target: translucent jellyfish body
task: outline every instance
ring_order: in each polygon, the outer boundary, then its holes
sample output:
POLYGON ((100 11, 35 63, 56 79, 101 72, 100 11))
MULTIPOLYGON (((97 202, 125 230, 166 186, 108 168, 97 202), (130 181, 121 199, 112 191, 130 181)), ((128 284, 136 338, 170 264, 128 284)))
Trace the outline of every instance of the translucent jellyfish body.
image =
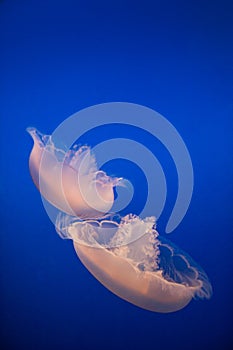
POLYGON ((171 243, 163 240, 155 229, 155 221, 153 217, 142 220, 138 217, 129 215, 124 218, 118 223, 112 220, 106 220, 100 221, 88 220, 84 222, 78 221, 73 217, 62 214, 57 217, 56 228, 61 237, 72 239, 76 253, 86 268, 107 288, 115 294, 125 300, 142 308, 152 311, 164 313, 173 312, 182 309, 194 298, 210 298, 212 291, 211 285, 205 272, 185 253, 171 243))
POLYGON ((44 135, 34 128, 28 128, 27 130, 34 140, 34 145, 30 155, 29 162, 30 173, 35 184, 45 199, 58 209, 70 215, 75 215, 81 218, 89 218, 102 217, 106 213, 110 211, 114 201, 114 196, 113 187, 116 186, 120 179, 107 176, 103 171, 99 171, 97 167, 95 158, 88 146, 76 147, 66 152, 61 149, 56 148, 50 136, 44 135))

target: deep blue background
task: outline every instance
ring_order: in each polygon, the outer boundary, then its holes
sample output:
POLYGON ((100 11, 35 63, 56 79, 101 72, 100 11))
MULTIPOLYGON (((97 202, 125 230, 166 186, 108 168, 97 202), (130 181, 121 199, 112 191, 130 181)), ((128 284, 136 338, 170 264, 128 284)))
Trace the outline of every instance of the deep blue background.
MULTIPOLYGON (((170 349, 230 349, 232 345, 232 267, 232 177, 232 128, 233 106, 232 98, 233 64, 233 1, 101 1, 56 1, 2 0, 0 4, 1 62, 1 182, 1 249, 0 253, 1 275, 1 349, 58 349, 141 349, 155 348, 170 349), (49 134, 61 122, 76 111, 94 104, 112 101, 124 101, 137 103, 153 108, 170 120, 182 136, 190 152, 194 168, 195 188, 191 206, 183 221, 170 238, 202 265, 212 281, 214 293, 210 301, 194 301, 182 311, 171 314, 157 314, 140 309, 116 297, 98 283, 78 261, 71 243, 60 239, 45 212, 39 194, 33 185, 28 170, 28 158, 32 143, 24 128, 31 125, 49 134)), ((176 192, 175 183, 170 175, 168 204, 160 220, 158 228, 162 233, 176 192)), ((169 174, 176 176, 173 164, 163 148, 158 145, 159 159, 169 174)), ((145 143, 152 144, 144 135, 145 143)), ((104 135, 103 129, 98 135, 104 135)))

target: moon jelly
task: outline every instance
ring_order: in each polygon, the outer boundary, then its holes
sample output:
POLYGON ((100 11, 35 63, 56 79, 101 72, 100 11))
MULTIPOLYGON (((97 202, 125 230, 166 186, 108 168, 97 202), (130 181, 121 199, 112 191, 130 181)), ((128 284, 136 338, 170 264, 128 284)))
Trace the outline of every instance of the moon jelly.
POLYGON ((61 149, 56 148, 49 135, 44 135, 34 128, 28 128, 27 130, 34 140, 34 145, 30 155, 29 162, 30 173, 35 184, 45 199, 57 208, 70 215, 75 215, 81 218, 86 218, 101 217, 111 209, 114 201, 114 196, 113 187, 119 183, 120 179, 107 176, 105 172, 98 170, 95 158, 88 146, 79 147, 75 146, 70 151, 66 152, 61 149))
POLYGON ((143 220, 134 215, 130 214, 122 218, 115 216, 107 216, 114 202, 114 195, 113 188, 121 182, 121 178, 112 178, 102 171, 98 170, 95 158, 88 146, 79 147, 75 146, 67 152, 61 149, 56 148, 50 136, 42 134, 34 128, 27 128, 34 141, 34 145, 30 155, 29 164, 32 179, 44 198, 59 210, 55 224, 58 234, 63 238, 71 239, 78 257, 88 270, 107 288, 115 294, 125 300, 142 308, 152 311, 165 313, 172 312, 182 309, 194 298, 204 299, 210 297, 212 293, 212 287, 205 272, 184 252, 158 234, 154 217, 148 217, 143 220))
POLYGON ((61 237, 72 239, 76 253, 83 264, 103 285, 115 294, 125 300, 142 308, 152 311, 164 313, 173 312, 182 309, 194 298, 210 298, 212 291, 211 285, 205 272, 185 253, 168 241, 161 238, 155 228, 155 217, 150 217, 143 220, 136 216, 130 215, 125 217, 118 223, 112 220, 95 221, 90 219, 82 222, 63 214, 58 214, 56 225, 57 231, 61 237), (135 240, 138 236, 138 230, 145 233, 135 240), (130 239, 131 243, 127 243, 130 239))

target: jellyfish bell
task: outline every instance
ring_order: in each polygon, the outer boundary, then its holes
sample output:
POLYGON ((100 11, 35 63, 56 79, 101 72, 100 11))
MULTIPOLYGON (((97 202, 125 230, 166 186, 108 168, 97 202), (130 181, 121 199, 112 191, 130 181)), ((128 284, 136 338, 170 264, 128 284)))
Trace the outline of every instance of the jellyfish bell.
POLYGON ((50 136, 42 134, 36 128, 28 128, 27 130, 33 139, 34 145, 29 158, 29 166, 31 175, 34 183, 44 198, 55 207, 69 215, 74 215, 81 218, 88 218, 103 217, 105 213, 109 212, 114 202, 114 195, 113 188, 122 180, 118 178, 112 178, 102 171, 98 170, 95 158, 88 146, 75 147, 67 152, 59 148, 56 148, 50 136))
POLYGON ((181 251, 170 242, 161 241, 158 233, 155 229, 155 217, 147 218, 143 220, 136 216, 128 215, 118 223, 109 219, 108 228, 106 223, 95 221, 89 221, 81 222, 63 214, 57 217, 56 230, 64 238, 72 239, 76 253, 83 264, 94 276, 101 283, 108 289, 121 298, 144 309, 156 312, 167 313, 177 311, 183 308, 194 298, 209 298, 211 294, 211 286, 205 273, 187 254, 181 251))

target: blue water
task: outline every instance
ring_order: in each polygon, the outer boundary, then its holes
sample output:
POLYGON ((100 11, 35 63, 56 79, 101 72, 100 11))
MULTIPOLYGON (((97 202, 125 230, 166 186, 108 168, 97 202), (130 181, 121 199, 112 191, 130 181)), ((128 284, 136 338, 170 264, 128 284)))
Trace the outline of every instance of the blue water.
MULTIPOLYGON (((140 4, 132 1, 56 1, 2 0, 0 4, 1 62, 1 121, 1 228, 0 255, 1 277, 1 350, 77 349, 81 350, 98 349, 147 349, 151 348, 170 349, 232 349, 232 297, 233 293, 232 272, 233 237, 232 232, 232 121, 233 113, 232 92, 233 70, 233 7, 231 1, 144 1, 140 4), (34 126, 46 133, 51 133, 62 121, 75 112, 91 105, 113 101, 125 101, 145 105, 163 114, 177 129, 182 136, 189 150, 194 168, 195 184, 192 202, 185 218, 169 238, 198 261, 208 274, 213 286, 214 294, 210 301, 194 301, 181 311, 170 314, 159 314, 140 309, 120 299, 101 286, 79 262, 71 243, 59 238, 43 207, 40 196, 31 180, 28 169, 28 157, 33 143, 25 131, 26 126, 34 126)), ((154 150, 168 175, 168 200, 157 229, 163 234, 177 192, 174 165, 162 146, 155 143, 154 150)), ((134 208, 139 211, 145 188, 143 175, 137 167, 129 171, 126 164, 115 163, 111 171, 136 174, 135 187, 141 188, 142 196, 135 199, 134 208)), ((110 129, 87 135, 85 142, 96 144, 117 130, 110 129)), ((152 144, 147 134, 140 137, 148 147, 152 144)))

